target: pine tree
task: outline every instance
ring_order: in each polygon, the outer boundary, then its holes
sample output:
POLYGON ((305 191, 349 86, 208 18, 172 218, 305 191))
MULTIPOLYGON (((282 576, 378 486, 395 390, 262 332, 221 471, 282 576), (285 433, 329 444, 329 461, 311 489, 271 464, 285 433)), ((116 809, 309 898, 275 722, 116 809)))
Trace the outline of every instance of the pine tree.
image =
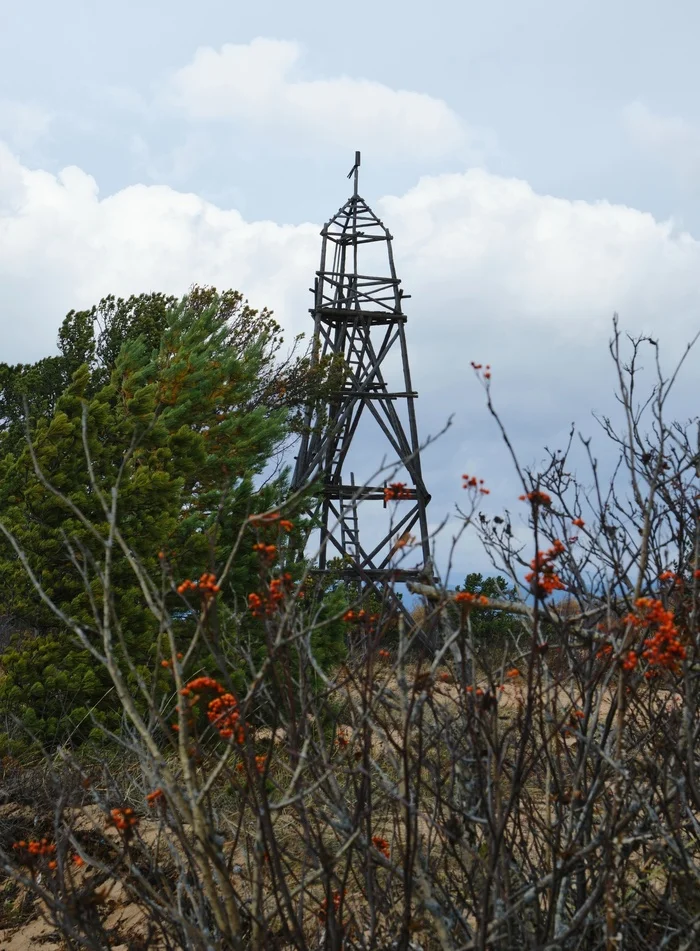
MULTIPOLYGON (((512 632, 517 623, 517 619, 513 616, 504 611, 487 610, 481 609, 471 613, 471 625, 473 633, 476 637, 498 642, 512 632)), ((518 592, 514 587, 509 585, 506 579, 500 575, 483 577, 482 573, 472 572, 466 576, 463 586, 456 585, 455 592, 463 591, 484 596, 492 600, 501 601, 515 601, 519 600, 518 592)))
MULTIPOLYGON (((44 486, 34 466, 103 534, 107 526, 96 489, 106 493, 119 480, 118 524, 130 547, 150 573, 159 572, 159 552, 164 553, 175 577, 196 577, 226 560, 244 519, 251 511, 264 511, 281 498, 285 480, 276 480, 257 492, 253 482, 288 433, 290 408, 287 384, 302 399, 304 388, 317 380, 302 360, 280 367, 274 360, 280 343, 279 329, 266 311, 260 316, 245 306, 240 295, 196 289, 175 306, 170 299, 151 296, 103 309, 114 318, 91 343, 87 315, 69 314, 61 333, 63 372, 73 366, 71 384, 53 401, 54 376, 45 375, 42 400, 33 402, 36 421, 30 447, 17 442, 15 431, 7 426, 4 456, 0 460, 0 509, 4 526, 13 534, 49 597, 63 610, 94 630, 93 604, 101 602, 100 545, 63 500, 44 486), (83 441, 88 447, 95 485, 91 484, 83 441)), ((118 714, 105 674, 42 603, 11 547, 0 543, 0 566, 5 582, 0 594, 0 612, 22 621, 27 631, 2 657, 0 705, 6 717, 17 716, 43 743, 82 739, 92 726, 88 712, 115 728, 118 714)), ((127 650, 146 682, 155 675, 156 627, 125 557, 116 555, 113 570, 114 602, 127 650)), ((258 565, 253 551, 238 556, 222 600, 232 604, 252 589, 258 565)))

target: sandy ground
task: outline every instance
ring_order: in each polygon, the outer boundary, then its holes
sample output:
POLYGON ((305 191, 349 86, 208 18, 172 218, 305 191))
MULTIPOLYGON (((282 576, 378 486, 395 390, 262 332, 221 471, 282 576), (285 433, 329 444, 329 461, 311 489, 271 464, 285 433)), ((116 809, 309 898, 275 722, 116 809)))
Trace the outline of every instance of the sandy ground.
MULTIPOLYGON (((0 918, 0 951, 65 951, 66 946, 53 925, 43 919, 36 908, 31 920, 19 926, 3 927, 0 918)), ((127 901, 121 883, 109 880, 105 885, 109 913, 105 921, 106 928, 113 929, 126 943, 112 945, 111 951, 128 951, 132 941, 142 934, 143 914, 127 901)), ((506 682, 502 690, 497 691, 499 714, 511 716, 525 701, 525 685, 520 678, 506 682)), ((85 831, 91 827, 98 829, 104 834, 104 814, 96 807, 89 806, 81 811, 81 816, 76 825, 77 830, 85 831)), ((453 682, 436 685, 436 691, 448 706, 456 702, 460 688, 453 682)), ((557 705, 563 714, 577 706, 575 698, 561 691, 557 705)), ((146 839, 157 836, 157 823, 142 820, 140 834, 146 839)), ((11 803, 0 806, 0 820, 27 809, 11 803)), ((373 743, 373 755, 378 756, 387 752, 387 738, 377 737, 373 743)), ((605 716, 609 707, 611 697, 604 696, 600 715, 605 716)), ((391 677, 386 685, 390 689, 396 690, 398 686, 391 677)), ((283 743, 285 739, 283 732, 279 730, 274 740, 283 743)), ((350 735, 352 731, 350 727, 344 727, 346 734, 350 735)), ((392 739, 400 740, 398 735, 392 739)), ((155 945, 149 947, 156 951, 155 945)))

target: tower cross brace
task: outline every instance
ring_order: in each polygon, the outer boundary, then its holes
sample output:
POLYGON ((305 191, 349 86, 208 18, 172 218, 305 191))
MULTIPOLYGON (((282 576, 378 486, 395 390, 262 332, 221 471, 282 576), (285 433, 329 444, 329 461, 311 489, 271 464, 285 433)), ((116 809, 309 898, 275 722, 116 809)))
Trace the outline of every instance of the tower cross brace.
POLYGON ((402 304, 406 298, 396 273, 390 232, 357 192, 361 157, 358 151, 348 178, 353 178, 353 194, 323 228, 320 264, 313 289, 315 305, 310 309, 314 322, 313 353, 315 362, 327 356, 342 358, 345 368, 344 382, 325 399, 309 405, 292 481, 293 492, 314 484, 320 486, 312 514, 320 533, 317 571, 325 573, 334 559, 340 577, 392 599, 406 615, 406 609, 394 593, 394 584, 432 576, 426 508, 430 498, 423 481, 415 408, 416 393, 412 388, 402 304), (377 444, 374 470, 379 472, 385 459, 387 472, 402 473, 402 489, 386 491, 386 479, 380 484, 356 484, 349 457, 358 440, 362 422, 372 423, 377 444), (382 272, 369 274, 361 263, 371 249, 373 259, 382 257, 382 272), (371 514, 371 542, 360 530, 359 514, 371 514), (399 388, 389 389, 386 378, 392 371, 399 388), (399 496, 387 504, 387 494, 399 496), (402 542, 412 543, 404 554, 402 542))

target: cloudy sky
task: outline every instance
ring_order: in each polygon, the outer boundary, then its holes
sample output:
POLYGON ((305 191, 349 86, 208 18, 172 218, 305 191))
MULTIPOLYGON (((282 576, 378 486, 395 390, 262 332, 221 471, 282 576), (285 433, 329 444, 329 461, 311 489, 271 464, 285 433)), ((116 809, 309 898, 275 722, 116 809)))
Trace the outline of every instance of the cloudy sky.
MULTIPOLYGON (((611 411, 613 379, 605 348, 615 310, 625 330, 658 334, 669 364, 700 325, 700 103, 695 91, 700 85, 700 6, 690 0, 558 0, 432 0, 358 0, 340 6, 317 0, 234 2, 230 0, 124 0, 116 6, 80 0, 0 3, 0 360, 25 362, 54 351, 57 327, 68 308, 90 305, 108 292, 185 291, 193 282, 240 288, 257 305, 270 304, 291 333, 309 328, 309 290, 319 253, 318 227, 346 200, 354 149, 363 150, 361 192, 389 226, 410 306, 408 330, 423 436, 435 431, 454 412, 453 429, 424 459, 434 523, 458 500, 463 470, 486 477, 494 509, 509 502, 513 489, 508 464, 469 368, 470 360, 492 363, 495 397, 525 463, 540 459, 543 446, 561 445, 572 419, 595 435, 591 411, 611 411)), ((697 415, 698 354, 687 366, 678 398, 682 414, 697 415)))

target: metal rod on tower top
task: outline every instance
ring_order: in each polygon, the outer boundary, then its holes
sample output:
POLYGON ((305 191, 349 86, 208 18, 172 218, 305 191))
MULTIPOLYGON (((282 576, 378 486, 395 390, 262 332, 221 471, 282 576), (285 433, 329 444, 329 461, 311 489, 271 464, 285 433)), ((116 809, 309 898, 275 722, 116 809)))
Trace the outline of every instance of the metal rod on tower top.
POLYGON ((355 155, 355 163, 353 167, 350 171, 348 175, 348 179, 354 176, 354 197, 358 197, 358 181, 359 169, 361 162, 361 152, 356 150, 355 155))

